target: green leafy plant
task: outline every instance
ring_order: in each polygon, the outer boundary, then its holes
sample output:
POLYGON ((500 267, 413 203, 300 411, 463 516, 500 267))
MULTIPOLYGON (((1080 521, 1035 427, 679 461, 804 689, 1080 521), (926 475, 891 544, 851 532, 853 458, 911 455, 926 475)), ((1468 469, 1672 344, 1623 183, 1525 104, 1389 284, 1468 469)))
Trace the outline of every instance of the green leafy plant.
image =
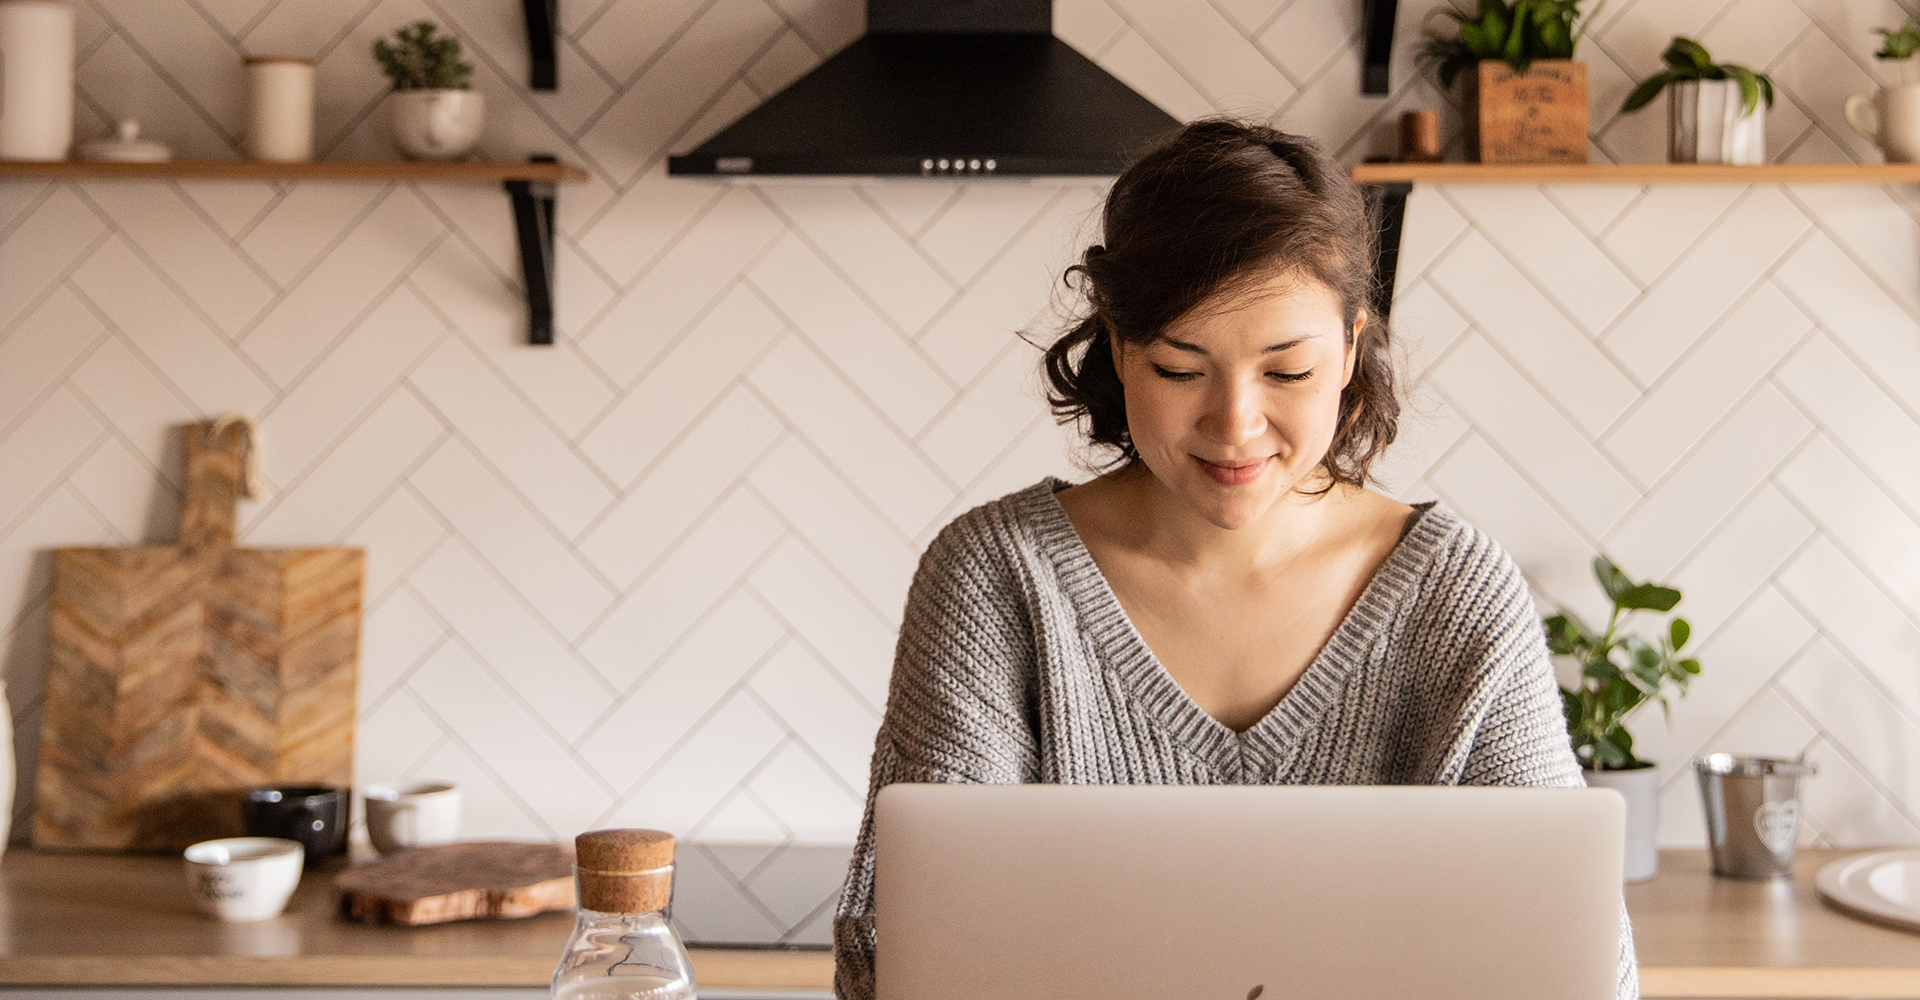
POLYGON ((372 47, 374 56, 393 83, 396 90, 430 89, 467 90, 474 67, 461 59, 461 44, 455 37, 439 37, 437 26, 432 22, 423 20, 397 30, 390 41, 384 38, 376 40, 372 47))
POLYGON ((1455 31, 1450 36, 1427 25, 1428 39, 1423 51, 1424 59, 1435 66, 1443 87, 1451 87, 1462 71, 1483 61, 1500 60, 1524 74, 1536 59, 1569 59, 1603 4, 1596 5, 1591 15, 1583 16, 1578 9, 1582 0, 1480 0, 1476 14, 1469 15, 1443 5, 1428 15, 1452 19, 1455 31))
POLYGON ((1920 18, 1909 17, 1899 29, 1877 28, 1873 30, 1882 36, 1884 41, 1881 50, 1875 53, 1877 58, 1891 60, 1904 60, 1912 57, 1920 48, 1920 18))
POLYGON ((1575 657, 1582 667, 1578 686, 1561 689, 1567 722, 1576 755, 1589 769, 1622 770, 1648 766, 1633 754, 1631 736, 1623 722, 1633 710, 1649 700, 1658 702, 1670 720, 1669 688, 1684 694, 1691 679, 1701 671, 1698 660, 1679 656, 1691 636, 1691 625, 1678 615, 1669 620, 1664 634, 1650 641, 1637 634, 1621 632, 1623 621, 1637 611, 1669 612, 1683 599, 1679 590, 1652 583, 1635 583, 1604 555, 1593 558, 1593 572, 1613 606, 1605 630, 1598 633, 1566 609, 1544 619, 1549 649, 1555 654, 1575 657))
POLYGON ((1737 80, 1741 91, 1743 116, 1752 114, 1763 99, 1769 108, 1774 104, 1774 85, 1767 75, 1737 64, 1716 64, 1702 44, 1683 36, 1675 36, 1663 56, 1666 68, 1642 81, 1628 96, 1622 106, 1622 112, 1636 111, 1650 103, 1670 84, 1685 80, 1737 80))

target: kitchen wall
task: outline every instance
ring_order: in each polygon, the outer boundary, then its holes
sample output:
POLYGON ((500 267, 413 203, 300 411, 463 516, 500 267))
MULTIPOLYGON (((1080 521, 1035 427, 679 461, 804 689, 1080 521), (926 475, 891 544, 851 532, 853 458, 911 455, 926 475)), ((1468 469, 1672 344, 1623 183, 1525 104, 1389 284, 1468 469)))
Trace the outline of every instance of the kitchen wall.
MULTIPOLYGON (((1033 350, 1014 331, 1043 328, 1063 303, 1053 279, 1086 238, 1099 184, 806 182, 728 185, 665 177, 662 164, 859 34, 861 0, 562 0, 561 93, 528 94, 518 2, 511 0, 81 0, 81 136, 130 116, 186 156, 235 156, 241 117, 240 54, 297 53, 318 59, 320 147, 328 158, 388 157, 370 40, 420 16, 452 26, 469 44, 490 109, 489 157, 551 152, 589 168, 593 181, 560 192, 559 346, 527 348, 507 204, 496 189, 430 185, 5 182, 0 191, 0 639, 29 805, 47 635, 48 547, 171 540, 177 499, 177 425, 232 410, 261 419, 270 495, 242 511, 250 544, 363 544, 370 553, 357 772, 365 780, 429 774, 466 783, 470 834, 558 838, 596 824, 646 824, 713 838, 845 841, 855 825, 901 602, 918 549, 959 510, 1073 465, 1036 395, 1033 350)), ((1811 792, 1809 836, 1848 844, 1920 839, 1920 207, 1909 189, 1841 186, 1663 187, 1422 187, 1412 205, 1397 322, 1419 390, 1387 478, 1405 497, 1441 497, 1508 545, 1547 602, 1596 610, 1584 564, 1595 550, 1686 588, 1706 671, 1668 729, 1653 715, 1637 727, 1643 749, 1673 765, 1702 747, 1808 752, 1823 769, 1811 792)), ((1358 0, 1059 0, 1058 33, 1175 114, 1267 113, 1350 160, 1387 147, 1398 111, 1444 103, 1409 67, 1426 2, 1404 2, 1393 97, 1358 96, 1358 0)), ((1838 102, 1875 82, 1868 29, 1904 16, 1891 0, 1613 0, 1589 46, 1596 159, 1659 160, 1663 116, 1611 113, 1673 32, 1696 33, 1721 57, 1769 69, 1782 87, 1768 139, 1787 161, 1873 160, 1839 119, 1838 102)), ((1699 843, 1698 807, 1685 773, 1669 775, 1666 840, 1699 843)))

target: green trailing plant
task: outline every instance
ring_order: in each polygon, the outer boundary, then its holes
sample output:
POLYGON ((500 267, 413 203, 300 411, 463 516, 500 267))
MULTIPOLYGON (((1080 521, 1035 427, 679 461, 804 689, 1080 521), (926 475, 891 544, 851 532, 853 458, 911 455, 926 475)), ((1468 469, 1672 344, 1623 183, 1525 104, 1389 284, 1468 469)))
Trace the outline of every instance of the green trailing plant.
POLYGON ((1769 108, 1774 104, 1774 85, 1767 75, 1737 64, 1714 62, 1705 48, 1698 42, 1683 36, 1675 36, 1663 55, 1664 69, 1640 82, 1623 103, 1622 112, 1636 111, 1650 103, 1670 84, 1685 80, 1734 80, 1738 82, 1741 94, 1743 116, 1753 114, 1763 100, 1769 108))
POLYGON ((1701 671, 1699 660, 1680 656, 1691 636, 1691 626, 1683 617, 1671 617, 1663 633, 1651 640, 1621 629, 1627 618, 1638 611, 1669 612, 1683 599, 1680 591, 1660 584, 1634 582, 1604 556, 1595 556, 1592 570, 1613 606, 1604 630, 1596 631, 1567 609, 1544 619, 1548 647, 1554 654, 1574 657, 1582 667, 1576 687, 1561 687, 1567 723, 1575 753, 1585 767, 1601 770, 1622 770, 1648 766, 1633 754, 1632 736, 1623 723, 1630 713, 1648 700, 1658 702, 1670 720, 1669 690, 1685 694, 1689 681, 1701 671))
POLYGON ((1578 8, 1583 0, 1479 0, 1477 12, 1471 15, 1443 6, 1428 15, 1452 19, 1454 31, 1450 36, 1427 24, 1428 39, 1423 50, 1424 59, 1435 67, 1443 87, 1451 87, 1462 71, 1488 60, 1504 61, 1518 73, 1525 73, 1536 59, 1569 59, 1604 2, 1595 6, 1591 14, 1583 16, 1578 8))
POLYGON ((1882 48, 1875 54, 1877 58, 1889 60, 1904 60, 1913 57, 1916 51, 1920 51, 1920 18, 1910 17, 1897 29, 1876 28, 1872 30, 1884 37, 1882 48))
POLYGON ((374 56, 393 83, 396 90, 434 89, 467 90, 474 67, 460 58, 462 49, 459 40, 450 36, 439 36, 437 26, 432 22, 423 20, 397 30, 391 39, 377 39, 372 46, 374 56))

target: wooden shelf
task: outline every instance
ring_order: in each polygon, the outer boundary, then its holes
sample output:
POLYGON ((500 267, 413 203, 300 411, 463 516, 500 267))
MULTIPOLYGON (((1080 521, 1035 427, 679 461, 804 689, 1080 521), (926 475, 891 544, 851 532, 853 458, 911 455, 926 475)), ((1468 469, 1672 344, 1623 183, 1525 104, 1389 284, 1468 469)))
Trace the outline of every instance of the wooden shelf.
POLYGON ((1519 165, 1464 163, 1381 163, 1355 165, 1352 178, 1360 184, 1424 183, 1662 183, 1681 182, 1710 183, 1840 183, 1895 184, 1920 183, 1920 164, 1773 164, 1750 166, 1683 164, 1533 164, 1519 165))
POLYGON ((585 182, 589 177, 583 169, 565 163, 520 162, 329 161, 281 163, 240 160, 178 160, 162 163, 129 163, 82 161, 31 162, 0 160, 0 178, 105 179, 190 179, 363 182, 414 181, 445 183, 500 183, 510 181, 572 183, 585 182))

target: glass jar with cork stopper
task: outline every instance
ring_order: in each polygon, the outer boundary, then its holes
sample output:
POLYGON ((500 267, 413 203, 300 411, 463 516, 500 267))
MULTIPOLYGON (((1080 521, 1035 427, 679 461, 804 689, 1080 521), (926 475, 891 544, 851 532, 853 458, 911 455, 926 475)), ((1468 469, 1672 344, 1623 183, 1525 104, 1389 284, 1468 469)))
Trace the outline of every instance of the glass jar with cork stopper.
POLYGON ((587 832, 575 838, 578 911, 576 925, 552 979, 552 996, 559 1000, 691 1000, 696 996, 691 961, 682 943, 665 918, 672 885, 674 837, 658 830, 617 829, 587 832))

